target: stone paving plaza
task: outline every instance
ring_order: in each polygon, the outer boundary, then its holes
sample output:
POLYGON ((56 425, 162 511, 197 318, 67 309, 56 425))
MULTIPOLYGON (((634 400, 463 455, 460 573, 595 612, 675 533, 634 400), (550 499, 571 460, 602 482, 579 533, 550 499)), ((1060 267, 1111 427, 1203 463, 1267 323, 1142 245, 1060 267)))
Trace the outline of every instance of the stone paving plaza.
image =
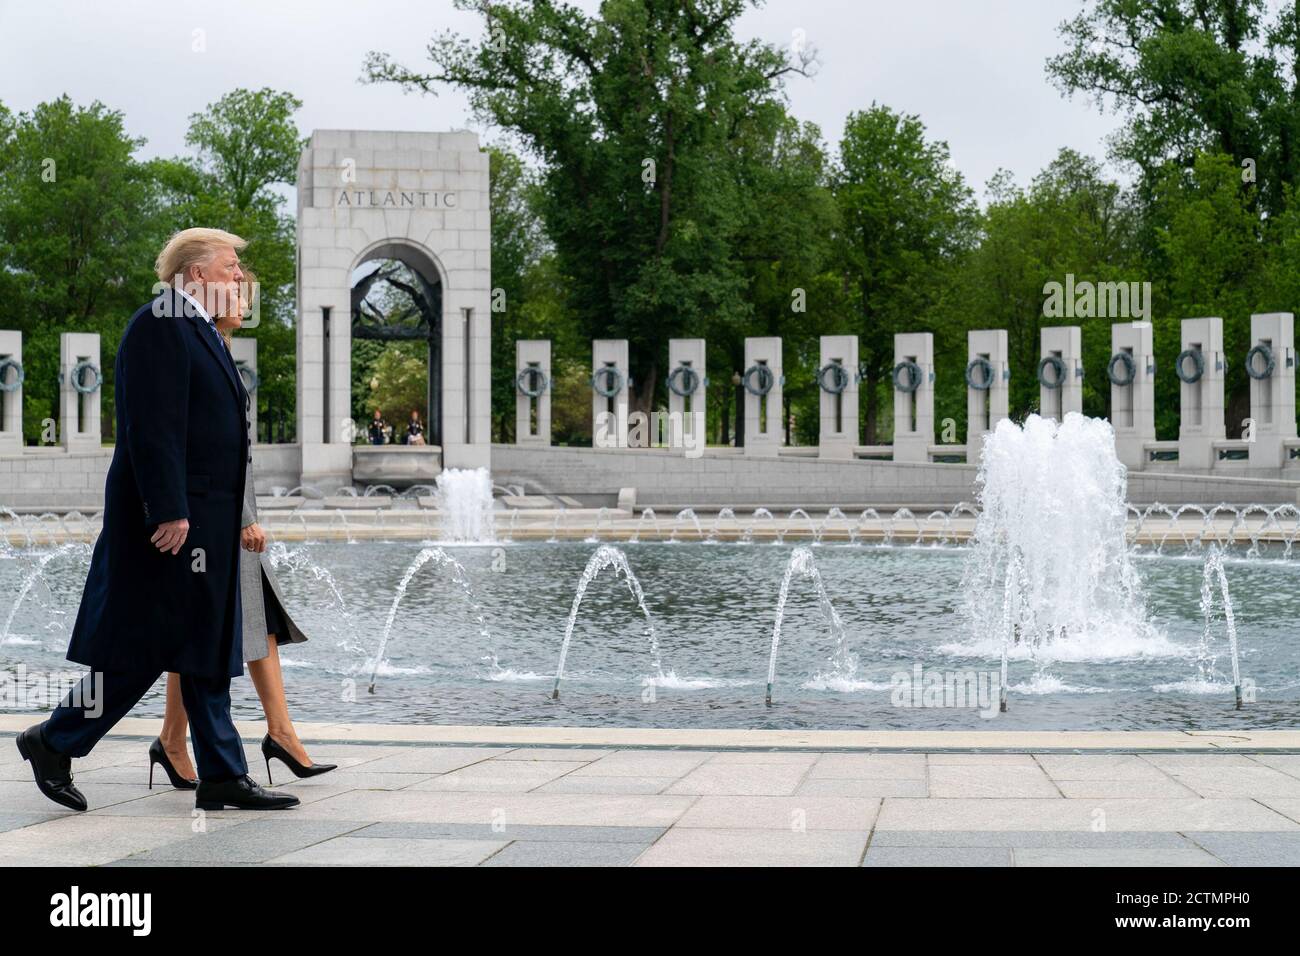
MULTIPOLYGON (((272 814, 228 811, 194 815, 194 793, 147 787, 146 747, 159 722, 130 717, 88 758, 74 763, 75 778, 92 806, 82 815, 61 810, 38 793, 12 742, 14 731, 32 722, 31 715, 0 715, 0 863, 7 865, 562 865, 1081 866, 1104 865, 1203 866, 1300 865, 1300 734, 1285 731, 1238 734, 875 734, 851 732, 648 731, 301 725, 314 758, 340 764, 338 771, 299 782, 274 763, 275 785, 301 796, 301 807, 272 814), (974 752, 976 745, 1026 752, 974 752), (713 750, 691 742, 712 739, 713 750)), ((265 783, 258 724, 240 724, 254 778, 265 783)))

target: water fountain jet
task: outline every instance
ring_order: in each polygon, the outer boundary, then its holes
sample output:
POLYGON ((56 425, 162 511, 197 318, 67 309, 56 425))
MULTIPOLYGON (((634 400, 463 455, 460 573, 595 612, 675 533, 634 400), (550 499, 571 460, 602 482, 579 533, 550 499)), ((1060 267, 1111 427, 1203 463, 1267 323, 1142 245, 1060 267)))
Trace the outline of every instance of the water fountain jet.
POLYGON ((623 577, 645 618, 647 635, 655 669, 659 677, 663 676, 658 644, 653 621, 646 604, 642 587, 629 565, 625 554, 617 548, 603 544, 593 553, 580 577, 567 622, 557 667, 552 695, 553 700, 559 700, 559 689, 578 613, 588 586, 605 567, 614 567, 616 576, 623 577))
POLYGON ((1126 641, 1136 636, 1141 644, 1160 636, 1147 617, 1145 603, 1127 539, 1126 470, 1117 458, 1111 424, 1070 412, 1061 423, 1031 414, 1023 427, 1003 419, 984 445, 978 476, 981 509, 962 580, 966 612, 978 642, 997 648, 1005 631, 1005 587, 1015 586, 1014 627, 1033 656, 1065 642, 1094 647, 1117 635, 1126 641), (1012 575, 1012 554, 1019 556, 1012 575))
POLYGON ((1207 555, 1204 566, 1200 605, 1204 620, 1198 665, 1203 677, 1208 678, 1213 675, 1214 658, 1209 654, 1213 608, 1213 584, 1218 583, 1222 604, 1225 628, 1230 649, 1235 702, 1235 709, 1241 710, 1243 705, 1242 688, 1240 674, 1238 637, 1228 583, 1223 561, 1223 553, 1218 545, 1212 545, 1207 555))
POLYGON ((437 476, 436 506, 440 516, 442 540, 459 543, 489 543, 495 540, 495 533, 493 512, 492 481, 487 469, 453 469, 444 470, 437 476))
POLYGON ((437 565, 450 571, 452 578, 464 593, 479 626, 479 634, 485 638, 489 636, 481 610, 474 596, 465 569, 441 548, 423 548, 410 564, 398 585, 386 619, 384 628, 376 654, 368 689, 372 695, 375 691, 377 673, 384 659, 384 655, 399 606, 414 575, 428 562, 435 561, 437 565))
POLYGON ((36 566, 27 576, 20 587, 13 605, 0 632, 0 646, 8 642, 12 624, 20 607, 38 580, 43 578, 45 569, 54 559, 75 552, 89 559, 93 552, 92 545, 80 542, 69 542, 49 551, 40 558, 36 566))
POLYGON ((811 581, 815 589, 823 619, 825 620, 835 644, 833 663, 837 669, 851 667, 843 624, 829 597, 810 549, 801 546, 794 549, 785 569, 779 593, 770 654, 766 690, 766 706, 771 706, 777 659, 782 625, 792 579, 797 574, 811 581))

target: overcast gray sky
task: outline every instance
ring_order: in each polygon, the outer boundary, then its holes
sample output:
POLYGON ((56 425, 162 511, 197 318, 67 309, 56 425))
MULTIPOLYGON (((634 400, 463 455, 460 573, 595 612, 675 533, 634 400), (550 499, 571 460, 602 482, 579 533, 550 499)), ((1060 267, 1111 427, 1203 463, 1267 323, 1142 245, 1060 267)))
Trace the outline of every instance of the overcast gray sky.
MULTIPOLYGON (((231 0, 222 3, 157 0, 106 3, 87 0, 0 0, 0 102, 17 111, 67 92, 78 104, 98 100, 124 113, 130 133, 147 138, 145 156, 182 154, 188 116, 237 86, 287 89, 303 100, 299 127, 434 130, 471 127, 488 142, 502 135, 472 123, 464 96, 450 89, 435 97, 405 95, 393 87, 358 84, 363 55, 370 49, 386 51, 408 66, 426 63, 424 44, 442 27, 478 36, 478 17, 456 11, 449 0, 231 0), (206 50, 195 52, 195 30, 202 30, 206 50)), ((773 0, 745 14, 738 35, 788 45, 799 28, 820 54, 821 66, 815 79, 792 78, 788 90, 794 115, 817 123, 834 150, 847 114, 876 102, 920 116, 932 136, 948 141, 955 164, 982 197, 985 183, 998 168, 1008 168, 1024 184, 1066 145, 1101 159, 1118 119, 1080 98, 1065 100, 1045 78, 1044 61, 1062 48, 1056 27, 1081 9, 1080 0, 773 0)), ((580 0, 578 6, 595 11, 598 0, 580 0)))

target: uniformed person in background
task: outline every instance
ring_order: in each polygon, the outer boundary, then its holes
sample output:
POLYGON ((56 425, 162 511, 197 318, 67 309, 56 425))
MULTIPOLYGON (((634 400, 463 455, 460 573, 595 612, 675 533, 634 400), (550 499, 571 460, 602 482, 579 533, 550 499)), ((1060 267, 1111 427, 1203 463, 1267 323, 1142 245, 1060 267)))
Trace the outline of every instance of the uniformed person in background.
POLYGON ((409 445, 423 445, 426 443, 424 435, 424 427, 420 419, 420 415, 418 409, 412 409, 409 423, 407 427, 406 442, 409 445))
POLYGON ((369 437, 371 445, 381 445, 387 442, 388 435, 388 428, 386 423, 383 419, 381 410, 377 408, 369 426, 369 437))

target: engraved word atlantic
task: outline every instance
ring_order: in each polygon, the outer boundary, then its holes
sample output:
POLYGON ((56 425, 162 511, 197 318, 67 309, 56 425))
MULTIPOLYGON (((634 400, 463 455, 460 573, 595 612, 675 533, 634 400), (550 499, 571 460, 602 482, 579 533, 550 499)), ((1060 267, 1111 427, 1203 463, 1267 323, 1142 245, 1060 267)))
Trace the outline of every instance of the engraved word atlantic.
POLYGON ((453 191, 429 190, 357 190, 341 189, 338 193, 335 205, 353 207, 405 207, 439 209, 453 209, 458 207, 458 194, 453 191))

